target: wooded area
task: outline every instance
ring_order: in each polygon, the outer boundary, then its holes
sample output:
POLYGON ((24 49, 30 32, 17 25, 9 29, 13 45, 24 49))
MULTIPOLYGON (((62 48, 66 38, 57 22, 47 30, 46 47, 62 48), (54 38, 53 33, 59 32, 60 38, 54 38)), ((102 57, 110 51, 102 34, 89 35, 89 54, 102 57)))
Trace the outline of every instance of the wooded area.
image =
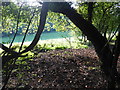
MULTIPOLYGON (((96 69, 97 74, 101 69, 101 73, 105 76, 104 80, 105 80, 107 85, 103 86, 103 88, 120 88, 120 74, 119 70, 120 66, 120 31, 120 3, 118 2, 85 2, 81 3, 78 1, 75 6, 78 8, 75 8, 70 6, 74 4, 70 2, 44 2, 42 3, 38 2, 43 5, 42 6, 30 7, 27 5, 22 4, 19 6, 13 3, 3 3, 2 10, 4 11, 2 14, 2 32, 12 32, 14 35, 12 42, 11 42, 9 47, 6 46, 2 43, 0 43, 0 48, 4 49, 1 55, 2 56, 3 78, 3 89, 4 89, 8 83, 8 88, 9 86, 8 81, 13 74, 14 72, 13 71, 19 66, 23 66, 15 63, 21 58, 22 58, 22 60, 30 63, 29 59, 33 59, 32 63, 35 59, 42 66, 47 65, 46 62, 49 63, 48 65, 53 62, 53 65, 58 65, 54 67, 57 67, 58 71, 53 72, 59 74, 61 73, 58 73, 64 71, 63 67, 67 68, 67 67, 71 66, 76 70, 77 70, 76 74, 78 74, 81 66, 80 65, 80 61, 86 62, 90 63, 91 67, 94 66, 91 62, 95 60, 96 64, 95 63, 96 66, 100 66, 100 69, 96 69), (44 30, 50 30, 48 29, 53 28, 59 31, 65 31, 69 30, 74 32, 76 37, 80 40, 79 37, 82 33, 83 37, 86 37, 87 41, 87 42, 91 43, 90 48, 88 44, 89 49, 76 49, 78 50, 71 48, 61 48, 64 50, 58 50, 58 48, 57 48, 53 50, 42 49, 46 46, 43 46, 41 50, 40 47, 42 46, 37 46, 37 44, 41 35, 44 30), (17 34, 19 30, 19 27, 23 26, 23 24, 27 26, 23 27, 22 32, 23 30, 25 35, 22 42, 20 46, 16 48, 12 48, 12 45, 17 34), (31 44, 23 49, 23 45, 27 34, 31 29, 33 33, 33 31, 36 30, 36 34, 31 44), (28 60, 22 57, 28 57, 30 53, 34 53, 34 55, 29 58, 28 60), (62 59, 65 64, 65 59, 68 66, 62 66, 62 61, 58 61, 62 59), (12 23, 8 23, 9 20, 12 23), (61 59, 59 59, 55 57, 59 57, 61 59), (55 63, 57 62, 61 63, 59 64, 55 63), (41 61, 43 58, 44 62, 41 61), (60 67, 61 67, 63 68, 61 70, 60 67), (46 57, 50 57, 50 59, 48 58, 46 57), (77 60, 75 59, 80 58, 77 60), (63 53, 64 55, 61 54, 63 53)), ((80 85, 79 86, 80 81, 78 82, 77 80, 77 83, 73 85, 71 81, 73 88, 77 87, 78 88, 83 88, 80 83, 80 85)), ((31 69, 35 67, 36 66, 31 66, 33 64, 25 64, 28 66, 30 65, 31 69)), ((52 78, 51 72, 47 73, 50 77, 48 78, 52 78)), ((64 88, 66 86, 59 85, 58 87, 60 88, 64 88)), ((45 81, 40 85, 44 87, 42 84, 43 84, 47 87, 45 81)), ((90 87, 85 87, 86 85, 85 84, 84 88, 94 88, 94 86, 90 87)), ((63 76, 64 79, 64 73, 61 75, 58 75, 58 77, 63 76)), ((59 79, 60 80, 56 83, 62 82, 66 83, 63 81, 59 81, 63 79, 59 79)), ((67 72, 67 75, 74 75, 67 72)), ((80 76, 79 75, 75 76, 80 78, 80 76)), ((68 86, 72 88, 69 83, 68 86)), ((71 43, 68 39, 70 45, 72 44, 71 43)), ((55 45, 51 45, 52 48, 55 45)), ((37 68, 41 70, 43 69, 41 68, 37 68)), ((84 68, 83 71, 87 71, 84 68)), ((96 86, 95 88, 100 88, 96 86)), ((52 82, 47 82, 50 83, 54 83, 52 82)), ((42 82, 42 80, 39 81, 42 82)), ((50 68, 53 66, 49 67, 50 68)), ((71 79, 69 80, 72 81, 71 79)))

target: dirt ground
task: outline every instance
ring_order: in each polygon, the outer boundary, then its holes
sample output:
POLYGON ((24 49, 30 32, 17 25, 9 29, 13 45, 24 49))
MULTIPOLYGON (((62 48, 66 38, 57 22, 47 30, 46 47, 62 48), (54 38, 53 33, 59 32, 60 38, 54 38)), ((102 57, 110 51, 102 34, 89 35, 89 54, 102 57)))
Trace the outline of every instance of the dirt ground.
MULTIPOLYGON (((21 88, 19 87, 34 88, 104 88, 107 86, 105 81, 102 75, 102 73, 100 69, 100 64, 101 64, 94 50, 94 49, 89 48, 87 49, 73 49, 57 50, 53 50, 46 52, 39 53, 32 61, 28 61, 30 69, 26 69, 27 66, 21 66, 22 68, 22 70, 15 72, 13 72, 9 82, 8 87, 16 87, 21 88), (17 74, 21 74, 23 75, 18 77, 17 74)), ((120 61, 119 59, 118 66, 119 72, 120 70, 120 61)))

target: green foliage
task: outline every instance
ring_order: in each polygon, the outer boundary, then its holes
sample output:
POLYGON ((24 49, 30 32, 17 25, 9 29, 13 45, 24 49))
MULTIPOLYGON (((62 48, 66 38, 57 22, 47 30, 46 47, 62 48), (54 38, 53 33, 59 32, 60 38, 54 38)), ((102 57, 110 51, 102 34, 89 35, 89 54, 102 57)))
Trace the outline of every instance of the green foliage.
POLYGON ((81 43, 79 40, 75 40, 74 38, 67 39, 63 38, 65 39, 54 39, 56 40, 52 39, 54 40, 50 39, 52 40, 47 40, 39 42, 40 43, 36 45, 35 48, 36 49, 41 49, 39 50, 45 49, 49 50, 54 49, 63 49, 72 48, 76 49, 81 48, 86 48, 89 46, 82 44, 82 40, 81 43), (72 44, 69 43, 70 41, 71 43, 72 44), (68 42, 68 40, 69 40, 69 41, 68 42), (71 48, 71 46, 72 46, 72 47, 71 48))
MULTIPOLYGON (((118 3, 110 2, 96 2, 93 7, 94 7, 93 12, 93 16, 92 20, 93 26, 94 24, 96 28, 97 27, 100 32, 105 36, 106 36, 108 32, 109 36, 111 32, 112 34, 116 29, 119 23, 120 23, 119 16, 120 16, 119 13, 119 5, 118 3)), ((67 17, 59 13, 49 12, 48 15, 47 22, 50 22, 46 24, 46 29, 49 30, 51 29, 49 28, 53 28, 57 30, 55 31, 64 31, 69 30, 73 31, 72 34, 73 36, 77 37, 81 36, 81 31, 77 28, 76 27, 67 17), (50 23, 54 24, 52 25, 48 24, 50 23)), ((82 3, 80 4, 79 4, 77 9, 76 9, 78 13, 82 15, 87 21, 88 17, 88 3, 82 3)), ((54 4, 52 8, 53 10, 54 8, 54 4)), ((65 8, 68 6, 64 7, 65 8)))
MULTIPOLYGON (((93 15, 92 20, 92 24, 98 29, 101 34, 109 39, 116 30, 116 29, 118 26, 120 22, 119 17, 120 19, 120 14, 119 3, 117 2, 95 2, 93 8, 94 8, 92 14, 93 15)), ((88 19, 88 4, 87 2, 85 3, 86 2, 77 4, 78 8, 76 9, 78 13, 82 15, 87 21, 88 19)), ((81 36, 81 32, 78 28, 74 28, 76 29, 73 29, 72 35, 79 40, 79 38, 77 37, 81 36)))
POLYGON ((41 9, 36 6, 37 7, 31 7, 26 4, 24 4, 20 6, 17 5, 12 2, 11 1, 10 5, 6 6, 1 6, 2 10, 2 24, 1 22, 0 27, 2 27, 2 30, 1 28, 0 33, 4 33, 3 32, 7 34, 8 35, 14 34, 16 31, 17 29, 18 31, 18 34, 24 34, 28 26, 28 24, 31 18, 33 13, 34 13, 34 16, 32 20, 32 23, 30 25, 28 34, 29 33, 35 33, 37 29, 38 24, 39 22, 38 23, 40 11, 41 9), (17 22, 18 24, 18 30, 17 28, 17 22))
POLYGON ((83 3, 80 3, 78 8, 76 9, 78 13, 82 15, 85 19, 88 19, 88 13, 87 8, 88 10, 88 5, 83 3))
POLYGON ((65 46, 61 47, 55 47, 55 49, 61 49, 59 50, 67 49, 67 47, 63 47, 65 46))
POLYGON ((5 6, 1 6, 2 10, 2 22, 0 26, 2 26, 2 30, 0 31, 4 32, 3 31, 7 33, 12 31, 14 29, 16 22, 15 24, 16 19, 14 18, 17 18, 18 8, 14 3, 9 4, 11 5, 5 6))
POLYGON ((50 12, 48 12, 47 20, 48 24, 47 22, 45 26, 47 26, 45 28, 46 30, 50 30, 50 28, 52 28, 56 30, 57 31, 62 31, 75 30, 73 29, 77 28, 67 17, 62 14, 58 13, 50 12), (49 24, 52 23, 52 25, 49 24))
POLYGON ((118 8, 119 4, 114 2, 99 2, 101 3, 96 3, 95 6, 97 8, 94 8, 93 17, 93 24, 97 27, 100 32, 106 34, 106 32, 109 33, 111 33, 115 31, 120 22, 119 18, 120 14, 119 16, 120 10, 118 8))
MULTIPOLYGON (((66 38, 62 39, 56 39, 58 40, 55 39, 51 40, 53 39, 49 40, 41 41, 35 46, 33 50, 30 51, 23 54, 21 55, 27 55, 24 57, 19 57, 19 60, 23 60, 30 59, 31 61, 31 57, 32 58, 40 52, 45 52, 50 50, 59 49, 65 49, 72 48, 77 49, 82 48, 86 48, 89 46, 82 44, 82 41, 72 38, 66 39, 68 38, 64 39, 66 38)), ((12 46, 12 49, 15 51, 19 51, 20 45, 21 44, 15 44, 16 45, 12 46)), ((24 46, 23 44, 22 50, 25 50, 23 49, 27 48, 28 45, 26 43, 24 46)))
MULTIPOLYGON (((2 7, 2 12, 3 10, 2 17, 2 21, 3 21, 1 25, 3 28, 1 30, 2 32, 6 32, 9 35, 16 31, 16 26, 18 18, 18 12, 20 12, 19 24, 18 28, 19 32, 17 33, 21 34, 25 33, 25 32, 27 28, 28 23, 33 12, 35 9, 35 15, 29 28, 29 32, 27 33, 35 33, 37 31, 37 27, 39 23, 39 13, 41 9, 38 7, 31 7, 27 5, 26 4, 21 7, 13 3, 10 4, 10 5, 2 7)), ((93 23, 98 29, 101 33, 105 33, 107 31, 109 33, 114 32, 116 28, 119 23, 120 23, 119 16, 119 8, 117 3, 110 2, 97 2, 94 4, 93 17, 93 23)), ((54 8, 56 4, 52 3, 51 3, 49 7, 51 8, 49 8, 51 11, 48 12, 47 21, 46 25, 45 23, 45 27, 44 31, 45 30, 51 31, 49 30, 54 29, 57 31, 66 31, 70 30, 73 31, 73 36, 77 37, 81 36, 81 31, 65 16, 63 14, 51 12, 52 10, 53 9, 57 10, 57 8, 54 8)), ((82 4, 78 4, 78 8, 76 9, 78 13, 80 13, 86 20, 88 17, 88 13, 87 8, 88 10, 88 5, 86 4, 80 3, 82 4)), ((63 8, 67 8, 69 4, 65 3, 66 5, 67 6, 63 8)), ((61 5, 59 5, 59 8, 63 6, 61 5)))

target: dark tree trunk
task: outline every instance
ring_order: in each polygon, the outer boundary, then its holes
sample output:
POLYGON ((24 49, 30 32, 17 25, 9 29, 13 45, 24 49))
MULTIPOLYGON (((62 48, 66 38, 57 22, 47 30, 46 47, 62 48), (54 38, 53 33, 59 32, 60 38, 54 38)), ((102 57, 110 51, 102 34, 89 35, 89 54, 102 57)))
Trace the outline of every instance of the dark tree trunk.
POLYGON ((72 8, 70 7, 66 9, 57 10, 53 12, 56 12, 61 13, 65 15, 80 29, 83 33, 83 34, 87 36, 87 39, 91 41, 95 48, 95 50, 102 63, 101 67, 103 71, 107 78, 108 82, 108 88, 115 88, 115 79, 114 70, 112 68, 112 64, 114 59, 113 54, 111 51, 107 40, 106 37, 102 36, 98 30, 91 24, 92 23, 86 20, 72 8))
MULTIPOLYGON (((113 68, 115 75, 115 77, 117 81, 116 81, 118 85, 119 89, 120 87, 120 75, 117 71, 117 64, 120 53, 120 30, 119 30, 116 42, 115 41, 115 46, 113 52, 114 50, 113 55, 114 55, 113 68)), ((120 25, 119 24, 118 29, 120 29, 120 25)))
POLYGON ((107 39, 101 35, 98 31, 91 23, 84 19, 83 18, 81 15, 72 10, 70 11, 71 10, 67 11, 69 10, 65 11, 66 12, 62 14, 64 14, 82 31, 93 44, 98 55, 101 60, 102 60, 103 64, 107 65, 107 67, 111 67, 113 56, 111 51, 107 42, 107 39))
POLYGON ((88 20, 91 24, 92 22, 92 15, 94 2, 89 2, 88 5, 88 20))

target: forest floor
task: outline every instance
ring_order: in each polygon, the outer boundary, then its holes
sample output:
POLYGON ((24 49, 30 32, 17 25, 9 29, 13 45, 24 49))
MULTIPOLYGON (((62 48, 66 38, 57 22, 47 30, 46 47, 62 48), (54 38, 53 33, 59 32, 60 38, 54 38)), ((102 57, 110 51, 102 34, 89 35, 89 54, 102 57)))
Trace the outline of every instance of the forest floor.
MULTIPOLYGON (((28 66, 29 64, 30 69, 26 69, 27 66, 21 66, 22 68, 22 70, 15 72, 13 72, 8 84, 8 87, 14 87, 38 88, 105 88, 106 86, 106 82, 103 77, 102 73, 100 69, 100 64, 101 64, 94 50, 95 49, 89 48, 85 49, 74 49, 56 50, 52 50, 45 52, 39 52, 39 54, 35 57, 34 57, 32 61, 28 61, 28 66), (20 77, 19 75, 23 74, 20 77), (19 78, 17 77, 19 76, 19 78)), ((119 60, 118 65, 119 73, 120 71, 120 57, 119 60)))

